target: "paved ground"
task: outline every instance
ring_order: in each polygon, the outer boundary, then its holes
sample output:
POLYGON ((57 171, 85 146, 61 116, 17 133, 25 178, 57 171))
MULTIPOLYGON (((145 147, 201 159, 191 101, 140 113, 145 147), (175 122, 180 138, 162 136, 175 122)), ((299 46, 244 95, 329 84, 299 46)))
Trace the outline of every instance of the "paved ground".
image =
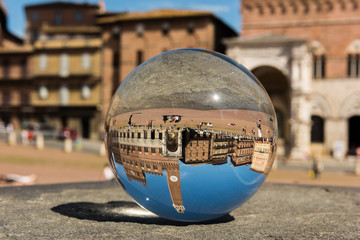
POLYGON ((123 191, 116 182, 98 182, 94 183, 85 183, 54 185, 41 185, 17 187, 0 187, 0 239, 139 239, 278 239, 360 239, 360 188, 350 188, 322 187, 276 184, 265 183, 257 193, 247 202, 239 208, 224 217, 208 222, 193 224, 170 221, 156 216, 137 206, 123 191))
POLYGON ((32 147, 12 146, 0 142, 0 173, 37 174, 36 184, 40 185, 18 187, 3 184, 0 188, 0 239, 150 239, 347 239, 360 239, 360 177, 354 175, 351 162, 336 162, 329 160, 325 165, 325 170, 320 179, 310 179, 307 173, 311 164, 297 163, 279 164, 277 169, 272 170, 266 182, 255 196, 238 209, 219 219, 209 222, 195 224, 172 222, 154 215, 138 207, 123 191, 117 183, 100 181, 103 167, 107 158, 87 153, 66 153, 58 149, 37 150, 32 147), (66 182, 66 184, 48 184, 66 182))
MULTIPOLYGON (((69 183, 76 182, 96 181, 103 180, 102 173, 104 166, 107 162, 107 157, 95 154, 91 154, 87 152, 82 152, 66 153, 59 149, 50 149, 38 150, 31 146, 25 147, 20 145, 16 146, 8 146, 6 143, 0 142, 0 174, 7 174, 12 173, 24 175, 36 174, 37 178, 35 182, 37 184, 69 183)), ((283 164, 278 164, 277 169, 273 168, 266 181, 274 183, 279 183, 334 186, 360 187, 360 176, 355 176, 353 169, 354 162, 339 162, 332 160, 327 160, 325 166, 325 170, 319 179, 310 179, 308 175, 308 171, 311 167, 311 163, 304 163, 298 162, 283 164)), ((10 184, 0 183, 0 186, 7 186, 10 184)))

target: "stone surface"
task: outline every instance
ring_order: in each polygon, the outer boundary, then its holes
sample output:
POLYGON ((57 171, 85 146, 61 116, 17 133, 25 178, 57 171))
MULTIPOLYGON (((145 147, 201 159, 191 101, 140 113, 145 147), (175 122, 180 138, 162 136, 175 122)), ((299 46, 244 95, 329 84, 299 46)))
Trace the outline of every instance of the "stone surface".
POLYGON ((193 224, 175 222, 158 217, 137 206, 119 187, 116 182, 98 182, 55 185, 43 185, 23 187, 12 187, 0 188, 0 239, 139 239, 360 239, 360 188, 311 187, 287 185, 264 184, 257 194, 246 203, 225 217, 208 222, 193 224))

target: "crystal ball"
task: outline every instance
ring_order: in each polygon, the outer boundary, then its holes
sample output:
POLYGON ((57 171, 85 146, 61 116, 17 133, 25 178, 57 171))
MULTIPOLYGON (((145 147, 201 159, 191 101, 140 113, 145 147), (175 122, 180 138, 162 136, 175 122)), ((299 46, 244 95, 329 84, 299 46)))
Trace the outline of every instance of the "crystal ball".
POLYGON ((105 141, 110 165, 123 189, 141 206, 162 217, 174 220, 191 222, 211 220, 226 215, 249 199, 261 186, 270 170, 275 157, 277 136, 277 120, 271 100, 261 83, 243 66, 224 55, 213 51, 200 49, 179 49, 162 53, 144 62, 131 72, 118 88, 111 101, 105 122, 105 141))

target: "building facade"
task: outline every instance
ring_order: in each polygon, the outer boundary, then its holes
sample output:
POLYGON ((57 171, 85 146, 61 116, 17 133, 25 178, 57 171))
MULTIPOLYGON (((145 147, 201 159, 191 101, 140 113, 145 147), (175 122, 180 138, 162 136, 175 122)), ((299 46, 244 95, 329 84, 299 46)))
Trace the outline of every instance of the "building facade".
POLYGON ((259 79, 267 90, 273 102, 277 115, 279 126, 279 142, 278 155, 299 159, 307 159, 309 155, 318 156, 333 156, 340 159, 344 158, 347 153, 353 153, 356 147, 360 147, 360 104, 359 58, 360 48, 360 2, 347 0, 341 1, 334 0, 324 1, 307 0, 281 1, 276 2, 264 0, 242 0, 243 30, 239 39, 226 39, 227 55, 236 60, 251 70, 259 79))
POLYGON ((27 118, 32 113, 31 100, 30 96, 32 91, 29 87, 32 83, 30 70, 29 66, 30 58, 32 51, 32 47, 28 45, 23 45, 23 40, 9 32, 7 25, 7 17, 4 2, 0 0, 0 121, 7 125, 11 124, 13 128, 21 125, 21 121, 27 118))
POLYGON ((25 8, 27 23, 26 36, 25 41, 33 47, 31 66, 33 83, 31 97, 36 122, 43 122, 57 129, 68 128, 77 132, 78 137, 99 139, 100 113, 99 109, 101 89, 101 72, 100 65, 101 47, 100 28, 95 26, 97 14, 99 10, 97 5, 74 3, 56 2, 29 6, 25 8))
POLYGON ((54 129, 70 129, 76 131, 78 137, 96 139, 103 134, 104 121, 111 98, 122 81, 134 68, 147 59, 158 54, 171 49, 192 47, 209 49, 224 52, 226 47, 220 40, 225 37, 235 37, 236 33, 212 14, 207 12, 180 10, 161 10, 138 13, 107 13, 101 6, 85 3, 54 2, 25 6, 26 20, 26 30, 24 40, 20 39, 9 32, 6 26, 6 13, 2 4, 0 10, 1 31, 0 36, 0 103, 0 120, 6 124, 11 123, 18 129, 31 125, 41 125, 48 126, 54 129))
MULTIPOLYGON (((214 50, 224 53, 225 47, 221 40, 227 37, 233 37, 237 35, 235 32, 221 21, 210 12, 181 10, 153 10, 155 11, 111 14, 104 14, 98 17, 98 23, 102 30, 102 39, 103 43, 102 54, 102 67, 104 90, 102 101, 106 110, 113 94, 126 76, 140 64, 146 60, 165 51, 181 48, 200 48, 214 50)), ((103 112, 105 118, 106 111, 103 112)))

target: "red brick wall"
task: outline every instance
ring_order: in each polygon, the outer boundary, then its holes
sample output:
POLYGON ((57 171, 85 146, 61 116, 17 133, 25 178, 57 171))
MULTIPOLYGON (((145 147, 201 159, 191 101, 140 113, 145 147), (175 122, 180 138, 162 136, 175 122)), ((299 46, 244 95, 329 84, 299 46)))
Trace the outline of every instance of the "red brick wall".
POLYGON ((276 2, 261 0, 256 1, 250 0, 242 0, 242 6, 243 26, 242 37, 262 34, 271 32, 279 34, 308 39, 310 44, 313 41, 319 41, 325 49, 325 54, 327 59, 326 68, 326 78, 342 78, 346 77, 347 71, 347 48, 355 39, 360 38, 360 1, 355 5, 349 0, 339 1, 335 0, 323 1, 306 0, 306 1, 295 0, 291 6, 290 1, 282 1, 284 8, 276 2), (344 2, 344 7, 339 3, 344 2), (269 2, 274 4, 268 6, 269 2), (321 5, 316 5, 318 1, 321 5), (308 10, 305 9, 308 5, 308 10))

